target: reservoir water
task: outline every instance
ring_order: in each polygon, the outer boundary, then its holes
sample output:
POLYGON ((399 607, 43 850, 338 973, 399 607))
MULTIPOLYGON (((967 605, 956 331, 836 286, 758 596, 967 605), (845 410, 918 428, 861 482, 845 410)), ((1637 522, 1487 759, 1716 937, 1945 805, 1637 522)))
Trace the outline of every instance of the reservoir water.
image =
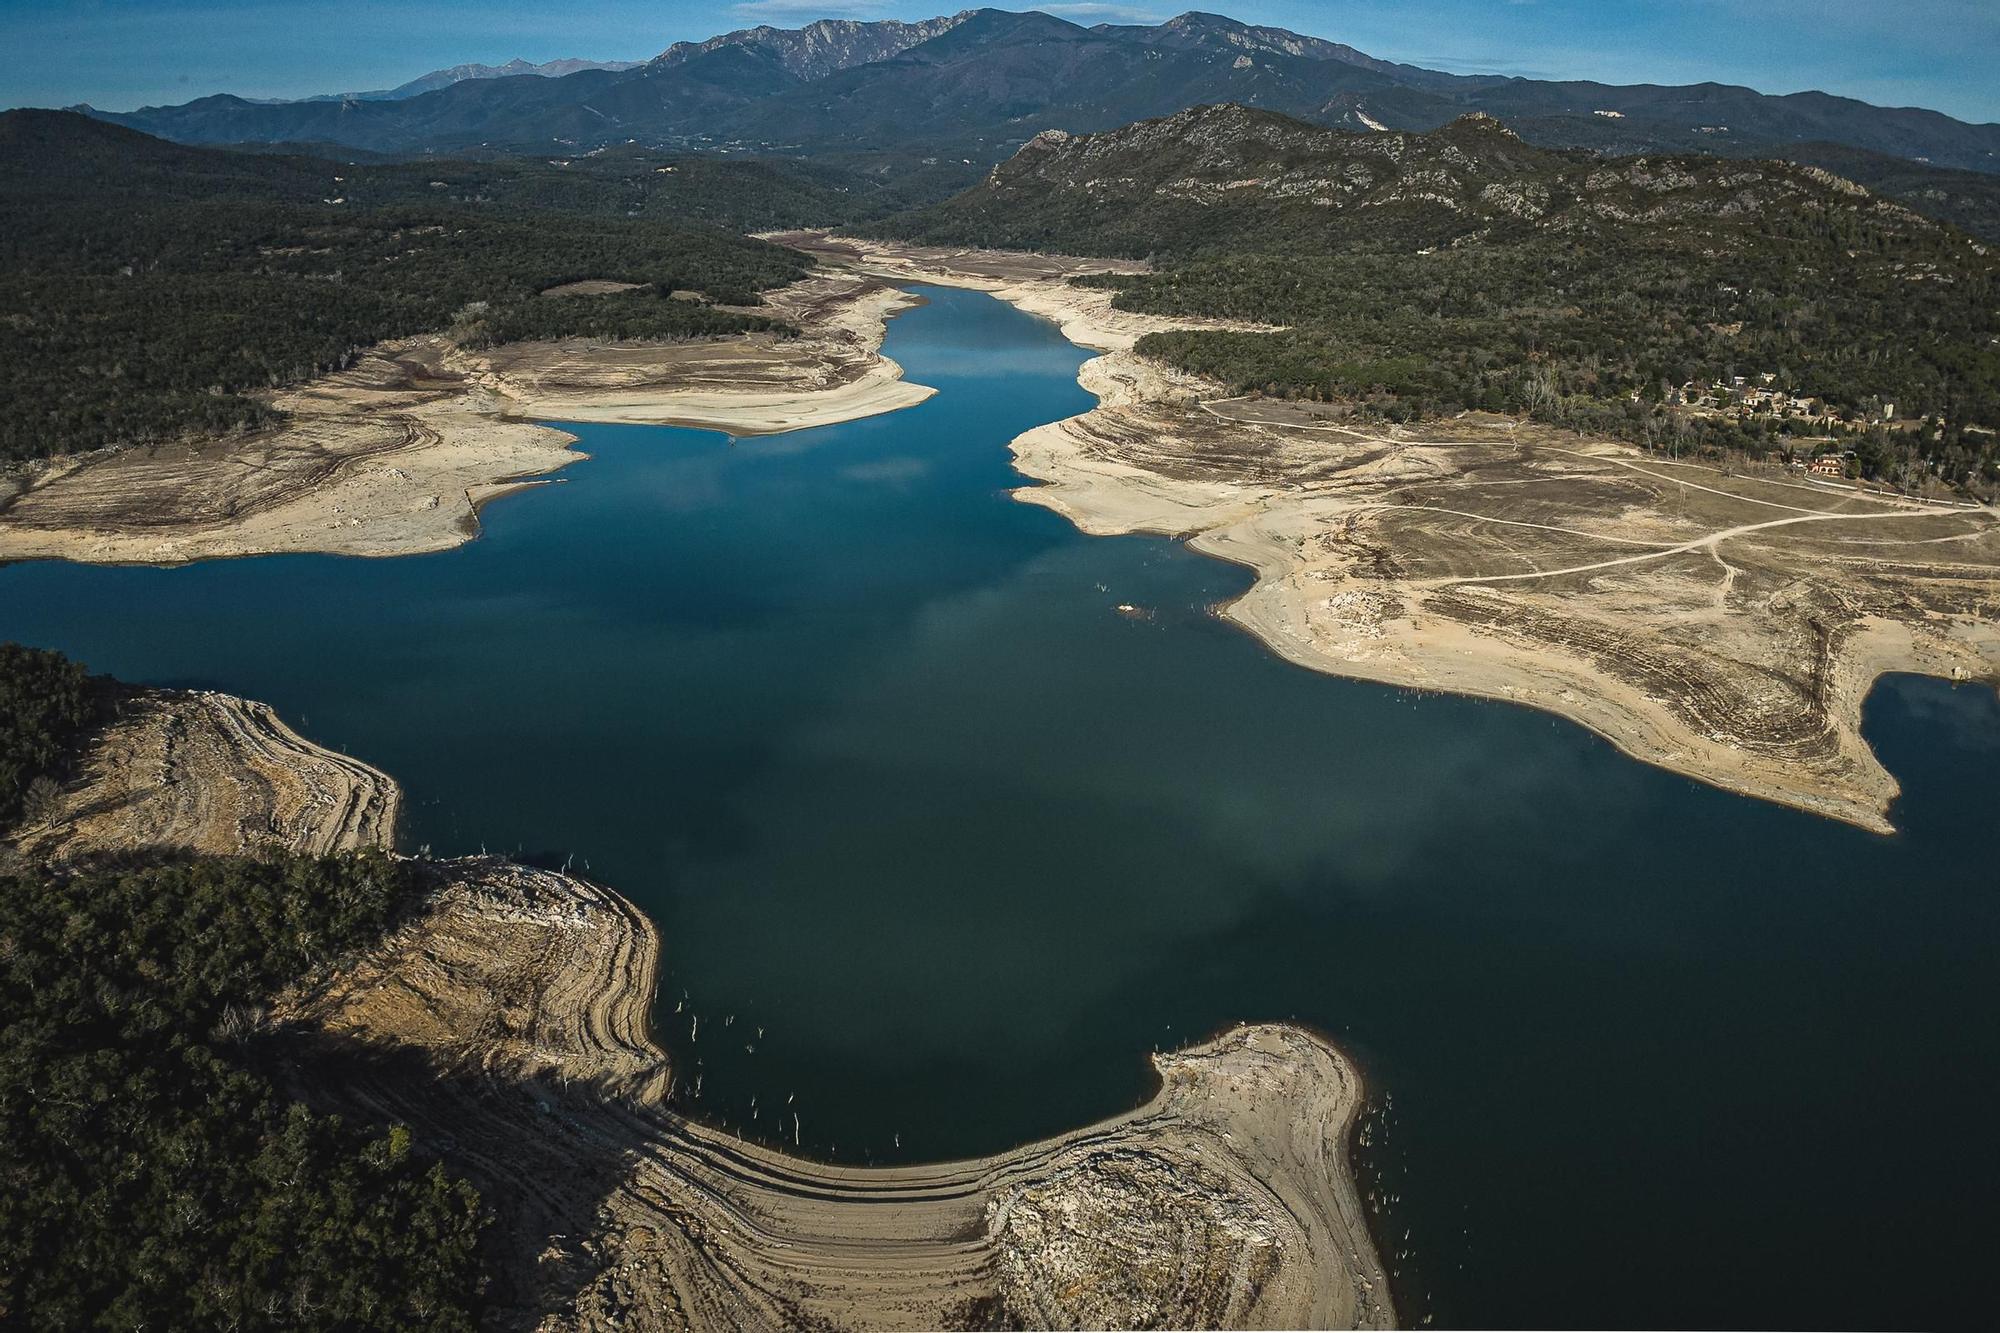
POLYGON ((1525 709, 1346 682, 1284 665, 1212 614, 1248 577, 1158 538, 1086 539, 1049 511, 1010 500, 1009 438, 1091 405, 1073 378, 1084 354, 1042 324, 980 294, 927 288, 931 303, 894 321, 887 351, 940 394, 917 409, 835 427, 747 441, 682 429, 573 426, 592 459, 486 511, 482 539, 450 553, 390 561, 281 556, 166 569, 23 565, 0 570, 0 636, 57 648, 132 681, 217 687, 270 702, 310 737, 379 764, 408 790, 404 845, 442 855, 499 849, 584 869, 652 912, 665 937, 660 1032, 704 1087, 694 1112, 755 1134, 794 1095, 807 1151, 859 1163, 981 1153, 1106 1116, 1150 1094, 1146 1054, 1244 1019, 1301 1019, 1335 1036, 1363 1065, 1373 1094, 1362 1174, 1388 1201, 1377 1230, 1408 1321, 1497 1326, 1963 1327, 1989 1320, 2000 1076, 2000 707, 1992 690, 1897 676, 1871 696, 1866 733, 1907 790, 1889 839, 1705 788, 1630 761, 1579 728, 1525 709))

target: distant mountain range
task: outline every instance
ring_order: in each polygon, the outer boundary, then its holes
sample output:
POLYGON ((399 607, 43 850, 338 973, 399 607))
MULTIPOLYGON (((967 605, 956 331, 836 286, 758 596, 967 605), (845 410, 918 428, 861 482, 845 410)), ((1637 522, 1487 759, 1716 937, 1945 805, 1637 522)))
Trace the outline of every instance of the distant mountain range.
POLYGON ((473 63, 433 71, 391 89, 318 95, 302 99, 273 99, 265 104, 284 105, 293 100, 312 102, 336 102, 350 100, 388 101, 402 100, 466 81, 528 76, 558 78, 588 70, 620 71, 634 68, 641 62, 595 61, 573 58, 563 58, 536 64, 517 58, 498 66, 473 63))
MULTIPOLYGON (((635 68, 643 62, 593 61, 574 58, 563 58, 537 64, 516 58, 501 66, 470 63, 432 71, 393 88, 311 95, 300 98, 244 98, 240 100, 254 106, 288 106, 303 103, 335 103, 349 101, 399 101, 467 81, 531 76, 546 78, 558 78, 588 70, 620 71, 635 68)), ((71 108, 107 119, 115 113, 101 113, 87 105, 71 108)))
POLYGON ((724 48, 746 48, 769 54, 791 75, 807 83, 856 66, 888 59, 944 33, 973 15, 974 11, 964 11, 956 15, 909 23, 894 21, 819 20, 799 29, 781 29, 766 25, 733 32, 697 43, 677 42, 650 63, 660 69, 671 68, 724 48))
POLYGON ((1629 86, 1451 74, 1380 60, 1340 43, 1193 12, 1160 24, 1081 26, 1047 14, 981 9, 916 23, 824 20, 796 30, 758 27, 673 47, 641 66, 587 68, 557 78, 549 67, 499 67, 489 75, 439 71, 446 86, 413 91, 424 79, 388 93, 270 105, 225 95, 100 118, 190 143, 312 143, 391 153, 582 150, 614 143, 802 154, 921 153, 981 168, 999 162, 1043 129, 1091 132, 1222 101, 1276 111, 1326 126, 1383 132, 1434 129, 1472 110, 1493 114, 1532 143, 1624 153, 1665 149, 1808 159, 1830 146, 1943 168, 2000 173, 2000 125, 1972 125, 1929 110, 1885 108, 1817 92, 1775 96, 1723 84, 1629 86))

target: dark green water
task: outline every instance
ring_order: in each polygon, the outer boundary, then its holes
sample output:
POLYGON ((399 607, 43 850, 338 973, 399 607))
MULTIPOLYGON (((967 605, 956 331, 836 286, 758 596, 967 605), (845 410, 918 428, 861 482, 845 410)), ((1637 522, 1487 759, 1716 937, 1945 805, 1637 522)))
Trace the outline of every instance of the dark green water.
POLYGON ((667 946, 661 1029, 704 1083, 696 1111, 755 1133, 794 1094, 808 1151, 876 1162, 990 1151, 1118 1111, 1150 1093, 1144 1054, 1243 1019, 1300 1018, 1338 1036, 1366 1068, 1377 1102, 1364 1171, 1397 1197, 1380 1227, 1407 1317, 1450 1324, 1899 1327, 1984 1324, 1996 1233, 2000 916, 2000 707, 1991 691, 1892 677, 1871 697, 1867 733, 1908 791, 1889 839, 1722 794, 1630 762, 1579 729, 1526 710, 1337 681, 1283 665, 1208 613, 1247 578, 1159 539, 1086 539, 1047 511, 1009 501, 1008 438, 1090 404, 1073 379, 1082 354, 1045 326, 979 294, 937 291, 892 326, 890 352, 940 395, 914 411, 740 444, 684 430, 581 426, 592 460, 487 511, 485 537, 453 553, 384 562, 289 556, 162 570, 33 565, 0 570, 0 631, 138 681, 215 686, 273 702, 308 735, 384 766, 409 790, 409 846, 570 857, 656 914, 667 946))

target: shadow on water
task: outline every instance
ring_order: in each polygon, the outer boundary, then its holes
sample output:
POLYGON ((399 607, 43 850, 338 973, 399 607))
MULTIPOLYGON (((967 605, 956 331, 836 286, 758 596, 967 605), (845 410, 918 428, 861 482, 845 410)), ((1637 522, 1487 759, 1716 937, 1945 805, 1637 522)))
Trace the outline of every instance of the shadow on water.
POLYGON ((1993 810, 2000 788, 2000 707, 1991 691, 1892 676, 1869 698, 1868 736, 1907 788, 1892 839, 1726 795, 1632 762, 1579 728, 1521 708, 1340 681, 1287 666, 1210 614, 1247 576, 1162 539, 1086 539, 1049 511, 1008 500, 1007 439, 1090 405, 1073 378, 1085 352, 985 295, 940 290, 892 326, 890 353, 940 395, 908 412, 743 442, 687 430, 575 426, 590 457, 549 487, 489 507, 483 539, 450 553, 387 562, 284 557, 163 570, 22 566, 0 571, 6 631, 135 680, 204 680, 271 702, 309 734, 393 772, 410 793, 406 840, 439 853, 522 847, 623 889, 659 921, 667 950, 658 1024, 712 1121, 777 1138, 771 1107, 796 1108, 801 1149, 858 1163, 986 1153, 1123 1110, 1151 1089, 1144 1055, 1244 1019, 1298 1018, 1337 1036, 1365 1067, 1374 1096, 1365 1166, 1391 1201, 1380 1228, 1410 1315, 1456 1324, 1969 1325, 2000 1171, 1989 1123, 2000 1074, 1993 810))

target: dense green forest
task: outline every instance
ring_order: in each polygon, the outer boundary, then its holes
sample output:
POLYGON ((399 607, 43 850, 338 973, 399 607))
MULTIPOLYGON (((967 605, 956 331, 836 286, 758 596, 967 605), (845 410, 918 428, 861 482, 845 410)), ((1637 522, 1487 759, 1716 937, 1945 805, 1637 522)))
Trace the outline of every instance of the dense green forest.
POLYGON ((180 147, 60 112, 0 114, 0 391, 12 409, 0 427, 0 458, 20 458, 258 426, 272 414, 252 393, 343 366, 374 341, 453 327, 471 344, 572 335, 664 339, 785 327, 777 321, 670 297, 675 290, 697 292, 718 305, 755 306, 764 291, 797 279, 810 261, 723 227, 799 221, 839 202, 837 188, 744 163, 628 161, 570 169, 546 163, 436 163, 362 166, 180 147), (542 299, 545 288, 588 277, 639 283, 644 290, 614 301, 542 299))
POLYGON ((1149 337, 1140 350, 1248 392, 1356 402, 1388 419, 1407 419, 1479 408, 1521 413, 1662 448, 1785 449, 1792 434, 1836 435, 1870 473, 1905 483, 2000 484, 2000 400, 2000 263, 1967 237, 1806 167, 1690 157, 1614 160, 1530 147, 1490 120, 1461 122, 1424 135, 1348 135, 1241 108, 1216 107, 1096 136, 1045 138, 961 197, 860 229, 910 239, 1152 259, 1153 274, 1109 280, 1120 308, 1286 325, 1284 333, 1189 332, 1149 337), (1770 375, 1772 387, 1826 403, 1835 420, 1684 410, 1671 402, 1679 385, 1770 375), (1897 421, 1870 427, 1894 403, 1897 421))
POLYGON ((84 667, 58 653, 0 642, 0 830, 12 824, 29 804, 46 799, 70 773, 80 742, 109 709, 109 683, 90 677, 84 667))
MULTIPOLYGON (((1522 413, 1579 430, 1610 433, 1665 450, 1726 449, 1762 454, 1793 447, 1798 436, 1825 438, 1834 428, 1801 417, 1728 417, 1669 411, 1662 403, 1674 385, 1770 372, 1793 393, 1833 402, 1857 422, 1883 401, 1961 424, 2000 421, 2000 350, 1976 332, 1979 302, 1996 299, 1992 285, 1937 300, 1883 267, 1860 267, 1834 294, 1820 276, 1748 251, 1691 257, 1670 247, 1578 242, 1564 247, 1454 248, 1427 255, 1335 254, 1303 264, 1283 255, 1243 255, 1170 264, 1160 274, 1118 282, 1120 307, 1166 314, 1213 315, 1293 326, 1278 334, 1201 332, 1151 335, 1139 350, 1228 383, 1234 391, 1361 402, 1390 420, 1412 420, 1471 408, 1522 413)), ((1952 481, 2000 481, 2000 455, 1992 436, 1927 425, 1911 431, 1843 430, 1840 437, 1861 453, 1868 473, 1910 484, 1931 473, 1952 481)))
MULTIPOLYGON (((82 869, 36 867, 12 851, 0 876, 0 1325, 38 1329, 129 1328, 472 1329, 482 1283, 477 1245, 485 1214, 475 1191, 420 1153, 407 1130, 368 1131, 316 1113, 282 1093, 258 1056, 257 1015, 270 994, 381 935, 417 891, 416 870, 380 854, 326 858, 130 857, 82 869)), ((66 777, 80 740, 104 714, 115 685, 58 654, 4 643, 0 651, 0 831, 16 822, 24 790, 66 777)))
POLYGON ((75 873, 27 873, 0 879, 0 1307, 0 1321, 37 1329, 106 1328, 472 1329, 481 1285, 476 1243, 485 1217, 475 1191, 417 1152, 407 1129, 365 1132, 289 1099, 257 1065, 255 1007, 273 991, 380 933, 412 890, 409 871, 377 853, 339 859, 176 858, 75 873))

